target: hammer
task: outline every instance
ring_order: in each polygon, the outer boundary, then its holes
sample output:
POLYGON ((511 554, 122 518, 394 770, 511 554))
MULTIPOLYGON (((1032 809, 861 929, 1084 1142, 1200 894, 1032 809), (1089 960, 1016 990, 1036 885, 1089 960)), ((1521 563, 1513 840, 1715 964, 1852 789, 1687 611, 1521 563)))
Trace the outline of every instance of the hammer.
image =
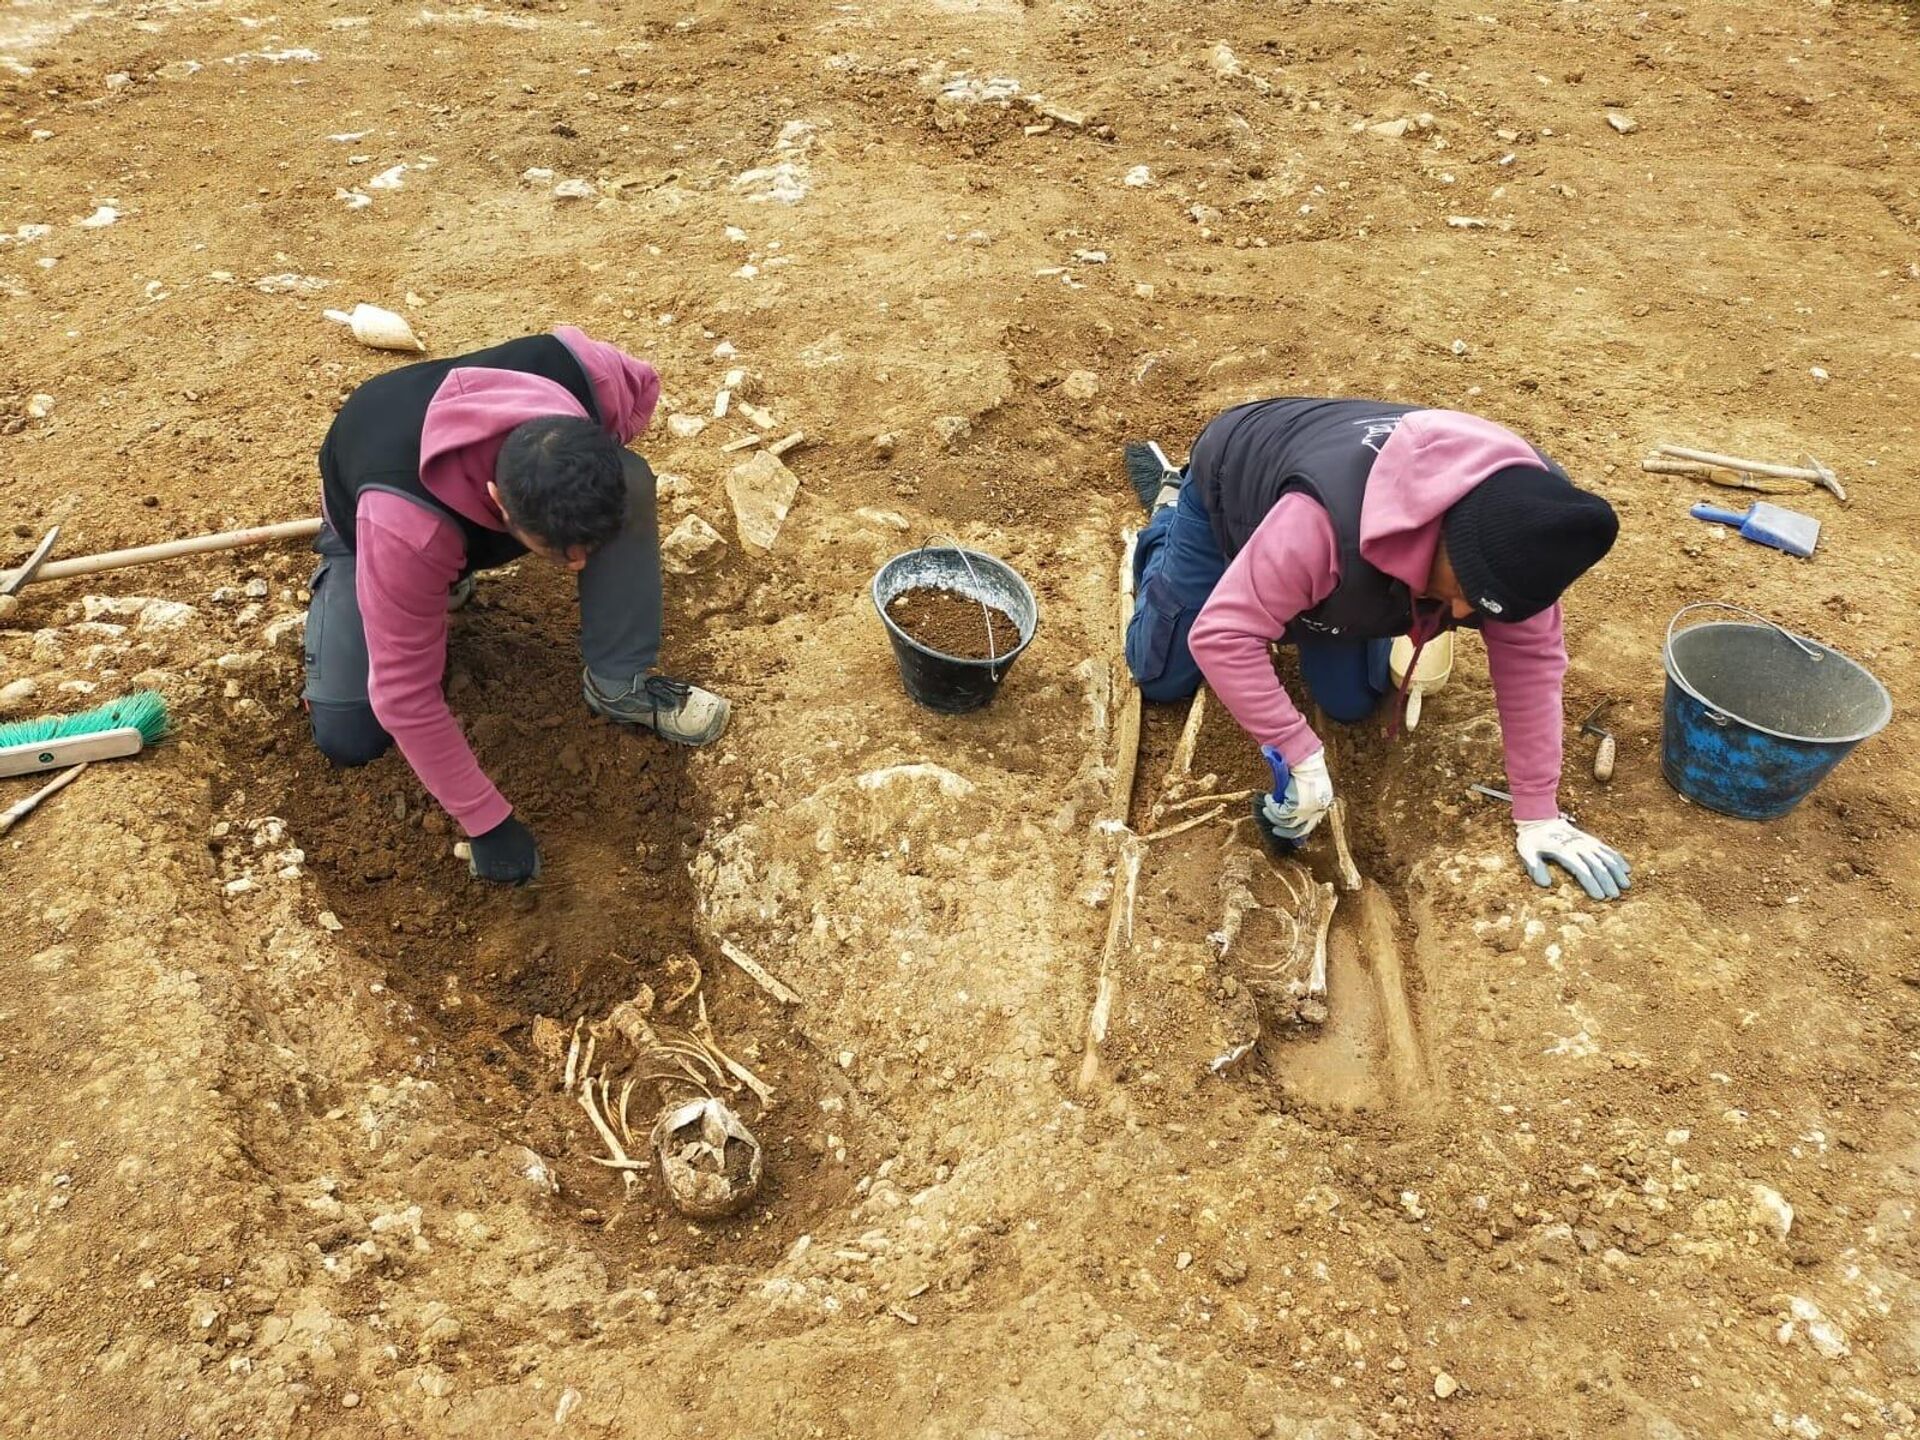
POLYGON ((1599 724, 1599 718, 1614 702, 1608 697, 1595 706, 1582 721, 1580 728, 1582 733, 1596 735, 1600 741, 1595 754, 1592 773, 1597 781, 1608 782, 1614 772, 1617 748, 1615 737, 1599 724))

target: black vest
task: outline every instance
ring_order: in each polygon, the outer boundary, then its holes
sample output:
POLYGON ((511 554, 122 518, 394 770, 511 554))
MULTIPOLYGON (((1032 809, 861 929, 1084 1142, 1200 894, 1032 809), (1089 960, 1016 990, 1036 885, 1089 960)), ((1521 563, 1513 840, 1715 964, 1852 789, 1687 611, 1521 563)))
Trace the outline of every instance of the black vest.
POLYGON ((565 343, 550 334, 518 339, 446 360, 415 363, 373 377, 356 389, 338 412, 321 448, 319 459, 327 518, 350 551, 356 548, 355 529, 359 496, 369 488, 397 492, 453 520, 460 527, 466 547, 465 572, 498 567, 528 552, 510 533, 478 525, 448 508, 432 495, 420 479, 421 439, 427 409, 447 374, 455 368, 491 368, 537 375, 563 385, 597 422, 598 414, 590 380, 565 343))
MULTIPOLYGON (((1189 466, 1190 483, 1197 483, 1221 552, 1231 561, 1282 496, 1296 490, 1310 495, 1330 516, 1340 560, 1340 581, 1328 598, 1293 620, 1287 638, 1299 638, 1295 631, 1356 639, 1382 639, 1408 633, 1413 618, 1411 589, 1373 565, 1360 553, 1361 519, 1368 480, 1380 450, 1406 414, 1427 407, 1345 399, 1284 398, 1250 403, 1225 412, 1208 425, 1194 444, 1189 466)), ((1564 473, 1542 454, 1541 463, 1556 474, 1564 473)), ((1477 627, 1478 616, 1461 624, 1477 627)))

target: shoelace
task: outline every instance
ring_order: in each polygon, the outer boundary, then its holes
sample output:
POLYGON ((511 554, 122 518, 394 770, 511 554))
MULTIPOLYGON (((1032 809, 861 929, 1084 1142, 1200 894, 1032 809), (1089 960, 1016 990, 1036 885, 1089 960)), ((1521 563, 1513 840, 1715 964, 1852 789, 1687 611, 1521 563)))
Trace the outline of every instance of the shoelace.
POLYGON ((678 709, 690 694, 692 687, 689 683, 678 681, 662 675, 651 675, 644 680, 643 687, 649 698, 655 702, 657 708, 678 709))

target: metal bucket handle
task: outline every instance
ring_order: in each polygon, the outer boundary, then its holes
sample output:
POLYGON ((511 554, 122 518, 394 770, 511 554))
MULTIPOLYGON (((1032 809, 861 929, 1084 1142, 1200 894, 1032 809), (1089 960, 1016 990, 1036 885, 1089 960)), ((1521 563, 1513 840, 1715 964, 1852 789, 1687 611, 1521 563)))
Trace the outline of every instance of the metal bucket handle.
MULTIPOLYGON (((1703 609, 1724 609, 1746 616, 1778 632, 1817 664, 1825 658, 1824 652, 1771 619, 1747 608, 1726 602, 1710 601, 1693 603, 1681 608, 1671 619, 1667 628, 1664 659, 1678 680, 1697 698, 1704 699, 1686 678, 1679 666, 1672 647, 1674 629, 1680 619, 1693 611, 1703 609)), ((1723 728, 1730 723, 1730 717, 1708 705, 1705 718, 1715 726, 1723 728)))
MULTIPOLYGON (((923 551, 935 548, 931 542, 938 538, 947 542, 943 548, 950 549, 960 556, 977 590, 985 591, 965 549, 953 537, 943 535, 925 536, 916 550, 923 551)), ((990 667, 996 667, 999 658, 992 628, 991 608, 984 599, 977 599, 981 605, 987 633, 990 667)))

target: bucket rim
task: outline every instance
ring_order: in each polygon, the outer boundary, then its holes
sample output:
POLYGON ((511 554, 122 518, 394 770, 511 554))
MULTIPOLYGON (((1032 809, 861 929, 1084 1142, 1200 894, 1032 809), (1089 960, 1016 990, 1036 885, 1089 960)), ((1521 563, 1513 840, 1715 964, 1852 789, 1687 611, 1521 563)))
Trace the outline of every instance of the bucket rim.
POLYGON ((955 544, 938 546, 923 545, 894 555, 878 567, 870 583, 870 595, 877 613, 891 638, 920 653, 947 663, 994 672, 1009 666, 1031 643, 1038 630, 1039 607, 1031 587, 1013 566, 991 554, 955 544), (955 656, 927 645, 905 632, 888 614, 880 590, 882 578, 897 563, 929 551, 952 551, 997 567, 1013 582, 1023 596, 1032 615, 1032 623, 1014 647, 996 657, 980 658, 955 656))
MULTIPOLYGON (((1881 712, 1875 722, 1855 734, 1834 736, 1806 736, 1775 729, 1731 712, 1693 687, 1674 663, 1673 646, 1676 635, 1670 627, 1663 649, 1663 664, 1668 680, 1712 713, 1723 716, 1753 731, 1775 738, 1808 745, 1856 745, 1876 735, 1890 723, 1893 708, 1890 692, 1873 672, 1843 652, 1810 637, 1793 635, 1793 639, 1806 646, 1814 647, 1828 657, 1844 661, 1867 679, 1878 693, 1881 712)), ((1678 632, 1681 636, 1715 628, 1780 631, 1780 627, 1764 622, 1709 620, 1678 632)))

